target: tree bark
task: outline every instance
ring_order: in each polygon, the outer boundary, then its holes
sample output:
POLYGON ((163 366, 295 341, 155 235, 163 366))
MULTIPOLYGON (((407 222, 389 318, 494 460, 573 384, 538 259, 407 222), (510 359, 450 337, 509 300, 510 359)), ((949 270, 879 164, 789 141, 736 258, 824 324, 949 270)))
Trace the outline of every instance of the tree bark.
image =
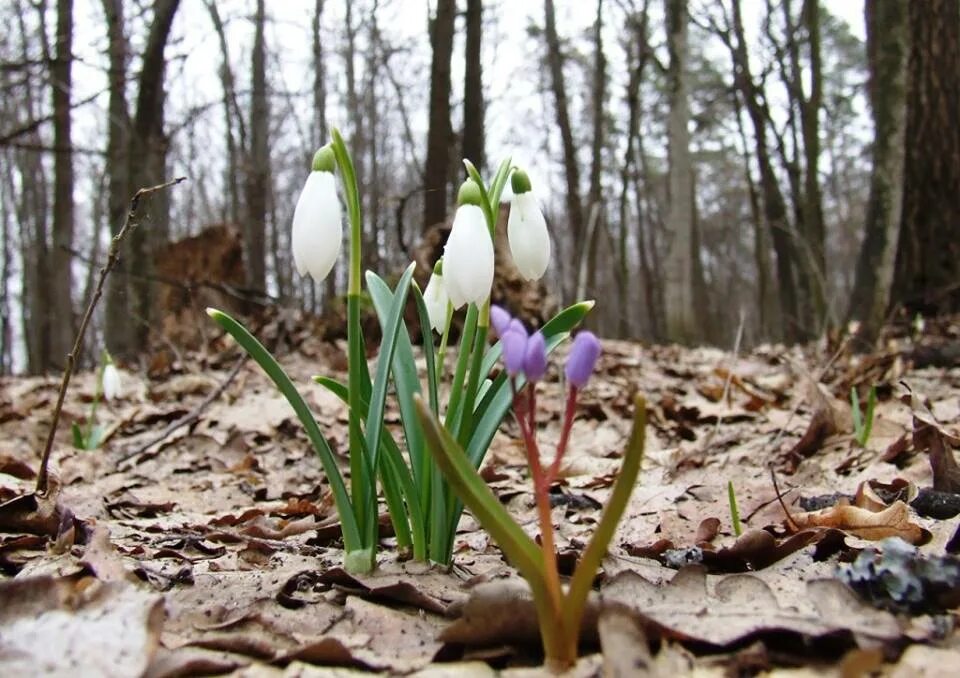
POLYGON ((570 119, 563 66, 564 60, 556 27, 555 7, 553 0, 545 0, 545 35, 547 46, 547 59, 554 99, 555 116, 561 137, 566 185, 565 201, 571 239, 571 252, 578 254, 583 252, 585 233, 585 216, 580 195, 580 172, 570 119))
MULTIPOLYGON (((166 161, 168 142, 164 129, 165 79, 165 49, 180 0, 155 0, 152 22, 142 59, 142 66, 138 82, 138 96, 128 154, 129 187, 132 191, 161 183, 166 179, 166 161)), ((153 289, 149 278, 152 270, 152 252, 167 240, 169 233, 169 201, 166 192, 161 191, 151 197, 150 218, 133 230, 127 240, 126 255, 127 269, 137 274, 130 280, 131 304, 127 323, 130 330, 130 340, 122 357, 131 361, 148 348, 150 324, 154 321, 152 313, 153 289)))
POLYGON ((248 287, 255 292, 266 292, 266 226, 268 211, 270 172, 268 129, 270 112, 268 103, 265 67, 266 56, 265 35, 265 0, 257 0, 254 22, 255 30, 251 64, 250 146, 245 163, 245 180, 246 214, 243 223, 243 233, 247 283, 248 287))
MULTIPOLYGON (((597 0, 597 5, 593 32, 594 48, 594 61, 591 94, 592 98, 591 115, 592 128, 591 143, 591 160, 588 193, 588 203, 592 221, 595 217, 586 253, 586 293, 594 297, 598 296, 597 284, 597 261, 600 233, 607 230, 607 216, 602 198, 603 153, 605 141, 605 120, 604 116, 607 80, 607 65, 603 43, 603 0, 597 0)), ((614 308, 608 308, 606 312, 613 312, 614 308)))
POLYGON ((700 337, 694 301, 692 242, 693 212, 692 160, 690 149, 687 59, 688 55, 687 0, 665 0, 664 8, 666 19, 668 48, 670 59, 667 74, 669 171, 668 176, 669 207, 667 221, 669 244, 665 273, 664 298, 666 313, 667 340, 682 343, 690 343, 700 337))
POLYGON ((861 321, 860 338, 871 345, 883 323, 890 299, 903 199, 904 159, 905 152, 907 67, 909 54, 908 0, 865 0, 865 18, 869 72, 868 93, 874 124, 873 161, 863 240, 860 251, 848 319, 861 321))
POLYGON ((485 168, 485 137, 484 104, 482 77, 482 53, 481 49, 483 0, 467 0, 466 7, 465 74, 464 84, 462 153, 464 159, 470 160, 482 173, 485 168))
MULTIPOLYGON (((131 194, 129 179, 127 172, 131 129, 131 123, 126 93, 127 68, 129 57, 129 44, 125 33, 124 0, 102 0, 107 29, 109 64, 108 78, 109 88, 107 156, 108 190, 108 216, 111 236, 116 235, 121 227, 131 194)), ((105 308, 105 342, 109 351, 120 357, 129 353, 132 336, 130 326, 129 291, 131 280, 128 275, 114 274, 109 278, 105 308)))
POLYGON ((74 335, 74 317, 72 301, 72 254, 74 230, 74 176, 71 119, 73 16, 73 0, 57 0, 56 20, 55 56, 52 62, 51 73, 54 138, 54 188, 52 221, 51 284, 52 288, 51 301, 50 347, 53 361, 59 366, 72 348, 74 335))
POLYGON ((739 0, 732 0, 734 39, 728 44, 734 63, 734 82, 741 95, 753 128, 755 151, 759 168, 761 193, 763 197, 765 222, 770 233, 776 257, 775 265, 780 303, 783 319, 783 338, 793 342, 807 338, 809 329, 803 326, 798 315, 798 306, 795 247, 791 241, 792 233, 787 214, 787 207, 771 159, 767 141, 767 116, 766 103, 753 80, 750 68, 739 0))
POLYGON ((456 0, 438 0, 435 15, 431 21, 430 36, 432 51, 429 110, 429 125, 427 143, 427 152, 424 175, 424 212, 423 233, 431 227, 446 220, 448 205, 448 176, 450 165, 450 148, 453 135, 450 117, 451 65, 456 7, 456 0))
POLYGON ((960 220, 960 78, 960 0, 927 0, 909 3, 910 47, 906 124, 906 147, 902 217, 895 273, 894 298, 911 313, 935 314, 960 311, 960 241, 956 235, 960 220))

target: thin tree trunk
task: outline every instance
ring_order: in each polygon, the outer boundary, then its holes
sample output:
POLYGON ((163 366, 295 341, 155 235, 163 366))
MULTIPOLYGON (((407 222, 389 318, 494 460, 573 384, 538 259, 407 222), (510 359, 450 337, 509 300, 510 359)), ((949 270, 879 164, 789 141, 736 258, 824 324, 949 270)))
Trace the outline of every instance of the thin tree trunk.
MULTIPOLYGON (((106 162, 108 178, 108 206, 107 213, 111 236, 116 235, 122 225, 131 194, 129 179, 127 172, 131 129, 131 122, 126 96, 127 65, 129 57, 129 45, 125 32, 124 5, 123 0, 102 0, 107 29, 109 64, 108 78, 109 88, 107 153, 106 162)), ((131 280, 130 276, 114 274, 109 278, 105 306, 105 342, 109 351, 119 357, 129 354, 132 343, 129 305, 131 280)), ((130 262, 124 261, 124 267, 128 268, 130 262)))
POLYGON ((51 304, 51 350, 53 359, 58 366, 72 348, 74 334, 74 318, 72 302, 72 253, 74 230, 74 175, 71 121, 73 14, 73 0, 57 0, 55 55, 51 68, 54 139, 54 189, 52 222, 51 283, 52 287, 51 304))
POLYGON ((784 317, 784 335, 789 340, 806 339, 808 329, 801 326, 798 314, 797 284, 795 278, 795 252, 785 203, 767 146, 767 133, 765 108, 750 71, 739 0, 732 0, 734 40, 728 44, 734 62, 735 84, 741 94, 753 127, 755 148, 760 174, 760 184, 764 205, 764 217, 770 232, 776 256, 776 268, 781 309, 784 317))
POLYGON ((865 233, 858 260, 848 319, 861 321, 860 338, 870 346, 882 326, 890 298, 902 210, 907 99, 906 95, 909 49, 908 0, 865 0, 868 63, 870 71, 868 92, 874 123, 873 162, 865 222, 865 233))
POLYGON ((567 215, 571 236, 571 253, 582 253, 585 242, 585 216, 580 193, 580 172, 569 114, 568 100, 563 69, 563 56, 556 27, 555 7, 553 0, 545 0, 545 35, 547 46, 547 59, 554 99, 555 115, 561 138, 566 185, 565 199, 567 215))
POLYGON ((669 245, 665 273, 665 297, 667 340, 688 344, 699 338, 699 329, 694 304, 693 265, 691 248, 693 221, 692 206, 693 202, 692 161, 690 152, 689 109, 687 87, 688 21, 686 0, 665 0, 664 10, 666 15, 668 48, 670 59, 667 75, 667 94, 669 103, 668 138, 669 171, 668 175, 669 207, 667 226, 669 245))
MULTIPOLYGON (((142 60, 137 101, 128 156, 129 186, 134 190, 163 182, 166 178, 166 161, 168 142, 164 129, 165 79, 165 49, 180 0, 155 0, 154 15, 142 60)), ((132 231, 127 240, 128 246, 126 260, 130 269, 138 274, 131 282, 131 315, 128 320, 132 327, 132 338, 125 359, 133 360, 148 347, 150 325, 153 320, 153 291, 149 276, 152 270, 152 252, 167 240, 169 233, 169 200, 166 193, 162 191, 151 197, 150 219, 132 231)))
MULTIPOLYGON (((270 166, 268 130, 270 113, 265 72, 266 51, 265 40, 265 0, 257 0, 254 22, 255 27, 251 66, 250 148, 244 166, 245 182, 246 214, 243 224, 244 247, 247 282, 248 287, 257 292, 266 292, 266 224, 267 220, 270 177, 270 166)), ((277 284, 282 280, 278 270, 277 284)), ((280 289, 280 297, 284 296, 280 289)))
POLYGON ((453 135, 450 117, 451 64, 456 6, 455 0, 438 0, 435 14, 430 24, 430 36, 432 52, 429 106, 429 125, 427 143, 427 152, 424 175, 424 230, 446 220, 448 205, 448 175, 450 167, 450 148, 453 135))
POLYGON ((462 155, 464 159, 468 159, 483 173, 485 166, 485 144, 484 103, 482 77, 482 53, 481 49, 483 0, 467 0, 466 5, 465 73, 464 82, 462 155))
POLYGON ((603 157, 605 124, 604 115, 604 103, 606 96, 607 72, 602 36, 603 24, 603 0, 597 0, 594 28, 594 62, 591 95, 593 99, 591 109, 592 128, 591 147, 591 161, 588 194, 588 202, 593 224, 586 254, 586 264, 587 268, 586 283, 587 294, 597 296, 597 254, 599 243, 598 233, 606 230, 607 215, 603 207, 601 179, 603 168, 603 157))

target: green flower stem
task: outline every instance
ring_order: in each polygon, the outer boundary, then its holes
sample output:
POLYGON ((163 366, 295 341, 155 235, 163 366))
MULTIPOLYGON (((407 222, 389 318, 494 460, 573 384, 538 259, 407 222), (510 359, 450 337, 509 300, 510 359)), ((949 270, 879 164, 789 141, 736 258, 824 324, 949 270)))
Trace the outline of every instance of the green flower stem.
MULTIPOLYGON (((341 176, 347 206, 350 238, 347 301, 348 338, 349 438, 351 477, 351 490, 353 502, 362 531, 363 546, 370 551, 370 569, 374 566, 377 538, 377 522, 375 469, 370 463, 369 455, 375 455, 376 450, 366 450, 360 419, 360 402, 364 382, 362 373, 366 359, 360 319, 362 221, 356 175, 352 159, 339 131, 335 127, 332 131, 332 147, 341 176)), ((363 568, 363 563, 356 563, 359 567, 363 568)))
POLYGON ((483 357, 486 347, 489 322, 489 298, 483 305, 479 312, 478 323, 470 358, 469 377, 463 395, 462 413, 457 437, 462 446, 466 446, 472 434, 474 426, 474 407, 476 400, 477 390, 482 378, 481 371, 483 357))
POLYGON ((461 412, 463 397, 463 388, 472 351, 473 344, 477 326, 478 310, 475 304, 469 304, 459 348, 458 357, 448 403, 448 408, 445 416, 444 425, 447 430, 457 433, 462 419, 461 412))
POLYGON ((639 394, 634 397, 635 412, 631 435, 618 476, 604 512, 591 540, 578 563, 563 605, 563 626, 567 634, 566 647, 576 653, 583 613, 589 593, 592 589, 594 579, 625 510, 641 467, 645 448, 646 408, 645 398, 639 394))

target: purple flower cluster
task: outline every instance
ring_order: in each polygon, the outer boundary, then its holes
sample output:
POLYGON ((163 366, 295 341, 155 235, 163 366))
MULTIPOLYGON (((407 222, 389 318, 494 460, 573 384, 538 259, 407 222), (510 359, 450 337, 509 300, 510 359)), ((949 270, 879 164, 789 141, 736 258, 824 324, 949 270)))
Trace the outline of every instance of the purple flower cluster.
MULTIPOLYGON (((490 311, 490 321, 501 342, 503 360, 509 375, 514 377, 522 372, 530 383, 538 381, 545 375, 547 368, 546 343, 543 335, 539 330, 529 335, 521 322, 500 306, 492 305, 490 311)), ((596 336, 588 331, 581 331, 575 338, 565 368, 565 374, 569 383, 574 387, 581 388, 586 384, 593 371, 600 353, 600 343, 596 336)))

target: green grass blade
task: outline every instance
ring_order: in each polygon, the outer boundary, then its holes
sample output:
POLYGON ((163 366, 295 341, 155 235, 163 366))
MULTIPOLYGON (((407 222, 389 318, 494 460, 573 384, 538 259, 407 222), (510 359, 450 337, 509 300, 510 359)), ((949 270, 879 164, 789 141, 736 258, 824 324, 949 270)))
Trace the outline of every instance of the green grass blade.
POLYGON ((736 497, 732 480, 728 482, 728 500, 731 517, 731 523, 736 537, 740 537, 742 533, 742 529, 736 497))
POLYGON ((227 314, 215 309, 207 309, 208 314, 244 348, 257 362, 271 379, 293 408, 305 430, 321 462, 330 484, 338 514, 341 522, 345 549, 348 552, 361 550, 363 544, 358 523, 343 479, 330 446, 320 430, 309 408, 286 373, 266 348, 241 324, 227 314))

